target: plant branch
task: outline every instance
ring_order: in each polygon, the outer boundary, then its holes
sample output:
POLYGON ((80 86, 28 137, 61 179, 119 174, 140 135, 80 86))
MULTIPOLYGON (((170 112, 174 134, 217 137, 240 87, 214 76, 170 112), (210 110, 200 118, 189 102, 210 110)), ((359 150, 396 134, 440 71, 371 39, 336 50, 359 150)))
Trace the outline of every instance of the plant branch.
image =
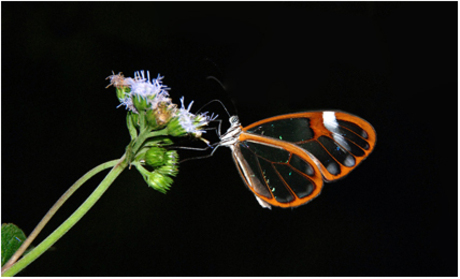
MULTIPOLYGON (((117 160, 116 164, 99 185, 80 207, 62 224, 51 234, 36 247, 10 268, 4 272, 2 270, 2 276, 13 276, 30 264, 57 241, 80 220, 99 199, 121 172, 126 168, 127 165, 126 154, 121 159, 117 160)), ((107 163, 114 163, 111 161, 107 163)))
POLYGON ((50 209, 20 247, 4 266, 2 268, 2 273, 6 270, 18 260, 20 256, 24 253, 29 246, 38 235, 44 227, 54 215, 57 211, 77 189, 92 177, 98 173, 106 169, 114 166, 120 159, 116 159, 102 164, 94 168, 88 172, 74 183, 59 199, 50 209))

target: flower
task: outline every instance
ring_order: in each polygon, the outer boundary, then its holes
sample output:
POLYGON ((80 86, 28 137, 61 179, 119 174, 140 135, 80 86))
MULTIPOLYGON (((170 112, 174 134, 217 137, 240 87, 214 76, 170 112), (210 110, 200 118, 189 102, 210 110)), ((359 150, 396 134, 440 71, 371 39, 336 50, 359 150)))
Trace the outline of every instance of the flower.
POLYGON ((184 97, 180 98, 181 104, 181 108, 177 108, 177 104, 173 104, 168 92, 170 88, 163 84, 163 77, 158 74, 157 78, 151 79, 149 71, 145 72, 142 70, 134 73, 134 78, 129 77, 125 78, 121 73, 107 77, 110 81, 109 87, 111 84, 117 88, 117 96, 120 101, 120 106, 125 106, 125 108, 133 113, 133 116, 145 112, 145 118, 151 128, 156 129, 161 128, 168 125, 169 134, 173 136, 183 136, 190 134, 200 139, 202 134, 206 132, 203 128, 216 119, 219 115, 208 115, 208 112, 194 114, 190 112, 192 106, 194 102, 192 100, 186 108, 184 101, 184 97))
POLYGON ((194 101, 193 101, 189 104, 187 108, 185 108, 184 101, 184 97, 180 98, 181 103, 181 107, 178 111, 179 122, 180 124, 187 133, 191 133, 196 132, 196 126, 194 125, 194 121, 195 115, 191 113, 190 112, 191 106, 192 106, 194 101))
POLYGON ((148 110, 155 110, 159 105, 163 103, 167 105, 171 105, 171 100, 168 92, 169 88, 162 82, 163 77, 158 74, 157 78, 151 79, 149 71, 145 72, 142 70, 134 73, 134 78, 130 77, 126 78, 120 73, 116 75, 114 74, 106 78, 111 80, 109 86, 114 85, 117 89, 117 95, 121 103, 120 105, 124 105, 126 108, 135 113, 139 113, 139 111, 148 110))
POLYGON ((181 108, 177 109, 175 117, 169 122, 168 126, 169 134, 176 137, 186 136, 184 135, 190 134, 198 138, 201 138, 201 134, 207 132, 201 128, 208 125, 210 121, 214 120, 219 116, 212 114, 209 117, 208 112, 201 113, 197 115, 190 112, 191 107, 193 104, 193 100, 186 108, 184 102, 184 97, 180 98, 181 104, 181 108))
POLYGON ((142 71, 135 72, 134 78, 126 78, 127 85, 128 83, 131 88, 131 96, 134 98, 145 98, 150 105, 152 109, 156 109, 158 103, 162 102, 166 102, 170 103, 172 99, 169 99, 169 94, 167 90, 171 89, 161 83, 163 78, 158 74, 157 78, 150 81, 150 74, 148 70, 146 79, 143 69, 142 71))
POLYGON ((156 109, 151 112, 153 113, 147 114, 147 120, 155 127, 162 127, 166 125, 171 119, 174 115, 177 109, 177 105, 175 104, 164 102, 159 102, 156 109))
POLYGON ((188 133, 196 134, 205 133, 206 131, 200 129, 209 124, 209 122, 214 120, 219 116, 213 114, 210 116, 207 115, 208 112, 201 113, 197 115, 192 114, 190 111, 192 105, 194 101, 189 104, 187 108, 185 108, 184 101, 184 97, 180 98, 181 103, 181 107, 178 111, 179 122, 183 129, 188 133))
POLYGON ((172 182, 173 184, 173 179, 170 177, 161 173, 157 172, 151 172, 150 174, 144 177, 145 180, 149 186, 158 191, 164 194, 170 189, 172 182))
POLYGON ((112 75, 108 76, 105 80, 110 79, 110 83, 106 88, 113 86, 117 88, 126 87, 130 86, 125 82, 125 79, 122 73, 120 71, 116 76, 112 70, 112 75))
POLYGON ((153 147, 148 150, 144 156, 145 163, 150 166, 153 167, 157 167, 165 165, 167 161, 167 153, 166 155, 167 150, 163 148, 159 147, 153 147))

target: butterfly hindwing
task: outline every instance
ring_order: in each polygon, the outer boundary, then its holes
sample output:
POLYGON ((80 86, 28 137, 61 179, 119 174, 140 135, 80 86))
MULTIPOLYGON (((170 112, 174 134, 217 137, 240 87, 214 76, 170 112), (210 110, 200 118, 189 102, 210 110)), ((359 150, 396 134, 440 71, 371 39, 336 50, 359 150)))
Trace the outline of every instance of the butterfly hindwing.
POLYGON ((311 200, 319 194, 322 188, 323 182, 320 172, 313 159, 302 149, 290 143, 265 137, 247 133, 242 133, 237 144, 232 149, 234 160, 242 177, 251 191, 255 194, 261 204, 266 203, 276 206, 283 207, 295 207, 303 204, 311 200))
POLYGON ((252 124, 242 129, 244 134, 258 135, 264 138, 269 138, 294 144, 312 155, 326 181, 332 181, 344 177, 372 152, 375 145, 376 137, 375 129, 366 121, 356 116, 347 113, 336 111, 316 111, 300 113, 288 114, 265 119, 252 124))

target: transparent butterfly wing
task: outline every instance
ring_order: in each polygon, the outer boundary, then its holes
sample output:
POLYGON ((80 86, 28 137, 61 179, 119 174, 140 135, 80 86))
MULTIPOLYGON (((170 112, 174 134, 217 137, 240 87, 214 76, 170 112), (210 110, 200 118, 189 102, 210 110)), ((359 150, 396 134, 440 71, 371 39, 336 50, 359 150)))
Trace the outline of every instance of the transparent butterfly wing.
POLYGON ((317 111, 311 112, 289 114, 265 119, 252 124, 243 129, 243 132, 292 143, 303 149, 313 156, 315 161, 320 169, 324 179, 327 181, 332 181, 344 177, 372 152, 374 148, 376 140, 376 134, 374 128, 366 121, 358 117, 345 112, 333 111, 317 111))
POLYGON ((280 207, 295 207, 306 203, 318 196, 321 191, 323 184, 321 174, 313 159, 302 149, 292 144, 280 142, 275 142, 271 139, 249 134, 242 134, 238 143, 232 147, 233 158, 242 177, 248 187, 257 197, 260 204, 264 207, 269 207, 268 204, 280 207))
POLYGON ((259 121, 244 128, 237 143, 232 146, 233 158, 242 177, 248 187, 254 194, 263 207, 275 206, 284 207, 294 207, 305 204, 320 194, 323 184, 323 180, 332 181, 344 177, 372 152, 376 141, 376 134, 374 128, 366 121, 352 114, 336 111, 315 111, 277 116, 259 121))

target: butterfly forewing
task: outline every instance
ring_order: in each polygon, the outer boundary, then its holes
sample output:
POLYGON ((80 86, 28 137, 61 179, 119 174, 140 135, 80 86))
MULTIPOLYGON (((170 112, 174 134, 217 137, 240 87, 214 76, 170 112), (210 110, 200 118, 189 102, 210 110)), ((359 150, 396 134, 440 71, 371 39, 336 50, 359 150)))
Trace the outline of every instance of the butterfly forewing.
POLYGON ((272 205, 282 207, 295 207, 303 204, 311 200, 319 194, 322 188, 323 182, 320 171, 310 155, 304 150, 292 144, 279 140, 247 133, 242 133, 237 144, 232 147, 234 160, 241 175, 250 189, 254 194, 265 202, 272 205))
POLYGON ((356 116, 347 113, 335 111, 318 111, 314 112, 310 112, 290 114, 265 119, 243 128, 243 134, 247 134, 258 135, 264 138, 269 138, 278 141, 288 142, 294 144, 313 156, 312 160, 316 162, 325 180, 330 181, 341 178, 346 175, 371 153, 375 145, 376 135, 372 126, 366 121, 356 116))

